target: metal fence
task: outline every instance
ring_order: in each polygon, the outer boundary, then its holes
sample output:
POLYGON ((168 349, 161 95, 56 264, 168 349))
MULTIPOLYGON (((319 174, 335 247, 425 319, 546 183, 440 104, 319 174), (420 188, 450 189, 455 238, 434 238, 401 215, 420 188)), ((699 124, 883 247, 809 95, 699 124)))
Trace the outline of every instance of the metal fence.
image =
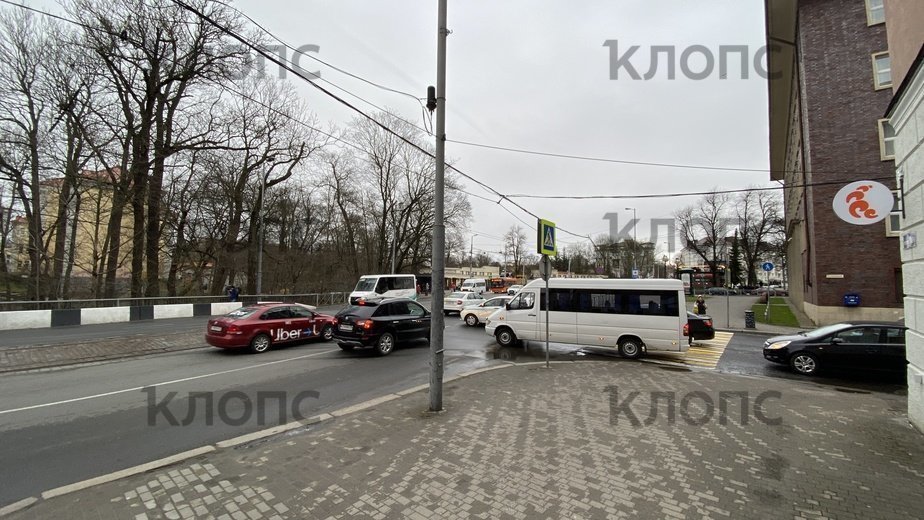
MULTIPOLYGON (((163 297, 122 298, 100 299, 58 300, 26 301, 0 301, 0 311, 41 310, 51 310, 137 306, 167 305, 174 304, 195 304, 228 302, 230 298, 226 296, 197 296, 163 297)), ((271 302, 299 303, 317 306, 326 306, 347 304, 349 292, 327 292, 325 293, 289 294, 277 295, 240 295, 237 299, 245 305, 260 302, 271 302)))

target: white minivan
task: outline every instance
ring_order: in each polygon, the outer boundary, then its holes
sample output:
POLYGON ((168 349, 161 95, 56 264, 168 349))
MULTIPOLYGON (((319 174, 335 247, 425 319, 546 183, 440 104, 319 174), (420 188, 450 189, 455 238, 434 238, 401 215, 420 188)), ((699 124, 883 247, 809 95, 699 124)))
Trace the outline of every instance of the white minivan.
MULTIPOLYGON (((689 346, 683 335, 683 328, 687 318, 682 281, 669 279, 576 279, 554 278, 549 281, 550 290, 549 337, 550 342, 614 348, 625 358, 639 358, 645 351, 685 352, 689 346)), ((503 308, 492 314, 486 322, 485 332, 494 336, 499 345, 508 346, 522 340, 545 341, 545 281, 535 280, 530 282, 503 308)))
POLYGON ((464 280, 459 290, 463 292, 473 292, 479 295, 482 295, 489 290, 488 289, 487 280, 482 278, 478 279, 473 278, 464 280))
POLYGON ((401 297, 417 299, 417 286, 416 277, 411 274, 380 274, 378 275, 365 275, 360 278, 349 298, 349 304, 355 304, 362 298, 386 298, 401 297))

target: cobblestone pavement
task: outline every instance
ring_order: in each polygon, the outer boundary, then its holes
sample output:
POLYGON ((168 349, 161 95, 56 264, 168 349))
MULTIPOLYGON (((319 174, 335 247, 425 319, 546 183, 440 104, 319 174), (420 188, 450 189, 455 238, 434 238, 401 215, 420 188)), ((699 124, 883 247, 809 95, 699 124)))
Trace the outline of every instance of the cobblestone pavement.
POLYGON ((202 331, 193 333, 182 333, 144 337, 134 337, 112 338, 90 342, 5 348, 0 349, 0 373, 70 365, 74 364, 103 361, 159 353, 186 350, 205 347, 202 331))
POLYGON ((208 518, 242 520, 294 518, 438 518, 442 519, 625 518, 920 518, 924 503, 924 437, 906 423, 904 395, 846 391, 807 382, 747 377, 621 361, 556 363, 549 369, 532 365, 495 370, 446 383, 443 414, 426 414, 428 397, 425 391, 251 445, 217 451, 177 465, 38 503, 11 518, 130 519, 208 518), (743 416, 739 397, 720 403, 731 392, 748 392, 743 416), (677 417, 668 413, 672 395, 677 417))

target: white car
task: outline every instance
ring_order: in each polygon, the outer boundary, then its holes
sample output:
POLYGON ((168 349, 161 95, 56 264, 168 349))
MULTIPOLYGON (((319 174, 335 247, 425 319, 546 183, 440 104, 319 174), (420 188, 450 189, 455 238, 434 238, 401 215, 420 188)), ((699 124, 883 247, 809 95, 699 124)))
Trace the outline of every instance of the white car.
POLYGON ((511 296, 515 295, 518 291, 522 289, 523 285, 512 285, 507 289, 507 294, 511 296))
POLYGON ((492 314, 497 310, 505 307, 506 302, 512 298, 508 296, 499 296, 490 299, 480 304, 474 306, 466 307, 460 312, 460 319, 464 321, 468 326, 475 326, 483 322, 492 314))
POLYGON ((459 314, 465 307, 478 305, 484 302, 485 300, 480 294, 473 292, 460 292, 452 292, 444 298, 444 314, 447 316, 454 312, 459 314))

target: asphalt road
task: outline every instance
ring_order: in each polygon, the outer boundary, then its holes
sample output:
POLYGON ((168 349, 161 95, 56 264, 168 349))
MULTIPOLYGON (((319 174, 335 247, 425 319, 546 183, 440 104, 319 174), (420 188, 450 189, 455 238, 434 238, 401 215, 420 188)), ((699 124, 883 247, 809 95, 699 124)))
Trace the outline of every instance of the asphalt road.
MULTIPOLYGON (((403 346, 387 357, 377 357, 369 350, 344 352, 331 342, 301 344, 258 355, 206 348, 61 369, 4 375, 0 381, 0 506, 58 487, 297 419, 290 408, 299 395, 298 416, 309 417, 428 382, 429 352, 426 342, 403 346), (244 396, 263 413, 253 413, 241 424, 247 412, 244 396), (205 397, 190 399, 192 394, 209 395, 214 409, 205 410, 205 397), (218 408, 227 413, 222 420, 218 408)), ((518 348, 499 348, 481 327, 469 328, 453 317, 446 320, 446 372, 447 376, 503 361, 525 362, 545 360, 544 344, 536 342, 518 348)), ((759 350, 766 336, 737 333, 727 347, 716 370, 747 375, 804 379, 785 368, 764 361, 759 350)), ((203 330, 205 317, 98 326, 77 331, 54 329, 42 331, 42 341, 117 336, 127 332, 142 334, 203 330)), ((901 376, 878 378, 859 373, 814 378, 815 383, 847 392, 905 392, 901 376)), ((551 360, 597 359, 633 363, 605 350, 551 344, 551 360)))

